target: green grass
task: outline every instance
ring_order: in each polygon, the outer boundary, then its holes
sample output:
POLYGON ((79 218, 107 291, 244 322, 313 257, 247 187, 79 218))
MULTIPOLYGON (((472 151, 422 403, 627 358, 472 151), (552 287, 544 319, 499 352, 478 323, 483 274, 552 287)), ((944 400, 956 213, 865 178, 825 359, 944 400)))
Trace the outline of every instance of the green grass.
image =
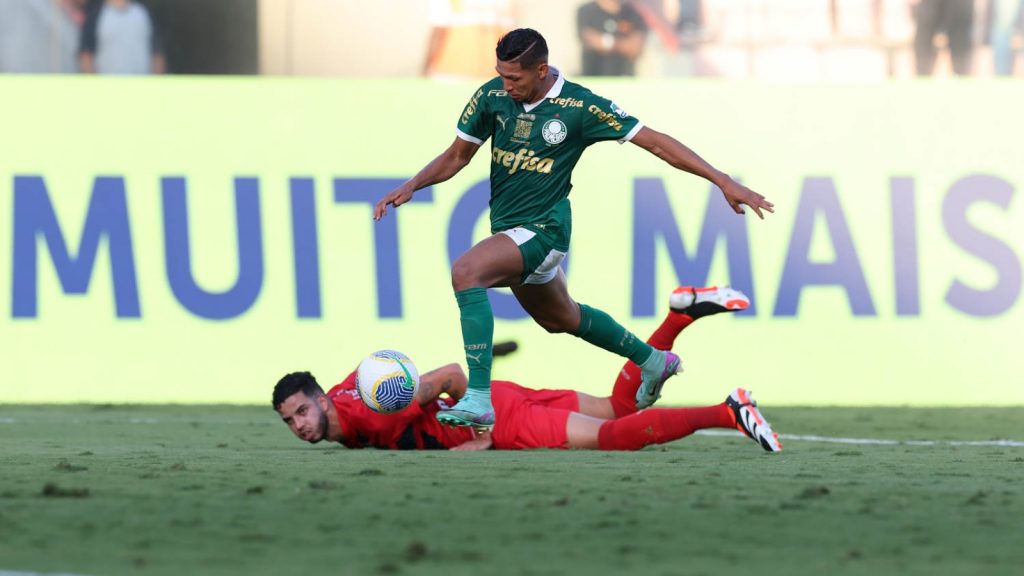
MULTIPOLYGON (((310 446, 294 439, 269 408, 220 406, 0 406, 0 570, 110 574, 444 574, 448 575, 683 574, 1019 574, 1024 561, 1024 448, 984 446, 864 446, 788 441, 782 454, 767 454, 744 438, 698 436, 635 453, 538 451, 473 453, 350 451, 335 445, 310 446)), ((777 430, 784 433, 907 439, 1024 439, 1024 409, 925 409, 767 408, 777 430)))

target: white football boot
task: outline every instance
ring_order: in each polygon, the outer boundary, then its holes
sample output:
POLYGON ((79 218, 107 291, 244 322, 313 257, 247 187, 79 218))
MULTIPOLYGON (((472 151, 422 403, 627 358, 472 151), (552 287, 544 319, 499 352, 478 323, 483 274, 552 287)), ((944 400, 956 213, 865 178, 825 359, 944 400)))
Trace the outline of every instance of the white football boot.
POLYGON ((782 450, 782 445, 778 438, 778 434, 773 431, 770 425, 758 410, 757 405, 748 391, 742 388, 737 388, 726 398, 726 403, 732 410, 736 419, 736 428, 761 445, 768 452, 778 452, 782 450))
POLYGON ((727 286, 723 287, 699 287, 683 286, 675 289, 670 296, 669 302, 671 311, 689 315, 695 319, 723 312, 733 312, 747 309, 751 305, 748 297, 740 291, 727 286))

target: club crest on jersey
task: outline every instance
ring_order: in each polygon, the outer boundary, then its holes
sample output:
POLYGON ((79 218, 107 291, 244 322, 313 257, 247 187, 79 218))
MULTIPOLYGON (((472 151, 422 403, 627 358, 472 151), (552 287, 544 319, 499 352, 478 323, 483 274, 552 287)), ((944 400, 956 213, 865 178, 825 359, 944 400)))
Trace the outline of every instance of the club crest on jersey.
POLYGON ((561 120, 555 119, 546 121, 542 128, 542 137, 548 144, 555 145, 561 143, 567 137, 567 129, 565 124, 561 120))

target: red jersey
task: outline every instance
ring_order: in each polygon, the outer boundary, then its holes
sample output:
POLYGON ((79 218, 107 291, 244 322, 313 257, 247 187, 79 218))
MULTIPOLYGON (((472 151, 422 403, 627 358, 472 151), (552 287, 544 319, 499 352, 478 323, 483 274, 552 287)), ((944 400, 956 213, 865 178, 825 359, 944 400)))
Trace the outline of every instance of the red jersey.
POLYGON ((328 392, 328 396, 336 408, 342 433, 342 443, 349 448, 361 448, 372 447, 386 449, 448 449, 459 445, 474 438, 471 428, 444 426, 437 421, 435 415, 442 403, 455 404, 453 399, 439 400, 426 406, 421 406, 415 401, 403 410, 390 414, 377 413, 363 403, 355 386, 356 373, 352 372, 346 379, 328 392))
MULTIPOLYGON (((474 438, 473 429, 466 427, 452 427, 441 425, 435 416, 442 405, 452 405, 456 400, 447 398, 424 407, 415 402, 404 409, 392 414, 381 414, 373 411, 363 403, 355 386, 355 371, 327 393, 336 408, 342 432, 342 443, 350 448, 417 449, 446 449, 455 447, 474 438)), ((568 448, 566 425, 570 413, 579 411, 578 394, 570 390, 534 390, 506 381, 491 381, 492 400, 496 413, 496 424, 491 433, 494 449, 568 448)))

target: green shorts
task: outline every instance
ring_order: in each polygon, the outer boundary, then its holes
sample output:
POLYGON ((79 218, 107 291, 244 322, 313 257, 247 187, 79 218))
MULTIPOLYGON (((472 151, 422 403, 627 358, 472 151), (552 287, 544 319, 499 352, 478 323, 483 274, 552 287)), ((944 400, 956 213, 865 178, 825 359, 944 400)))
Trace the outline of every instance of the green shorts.
POLYGON ((556 278, 560 265, 568 252, 571 235, 571 210, 567 199, 563 199, 537 223, 526 224, 498 232, 511 238, 518 246, 523 259, 523 272, 520 280, 522 284, 545 284, 556 278))

